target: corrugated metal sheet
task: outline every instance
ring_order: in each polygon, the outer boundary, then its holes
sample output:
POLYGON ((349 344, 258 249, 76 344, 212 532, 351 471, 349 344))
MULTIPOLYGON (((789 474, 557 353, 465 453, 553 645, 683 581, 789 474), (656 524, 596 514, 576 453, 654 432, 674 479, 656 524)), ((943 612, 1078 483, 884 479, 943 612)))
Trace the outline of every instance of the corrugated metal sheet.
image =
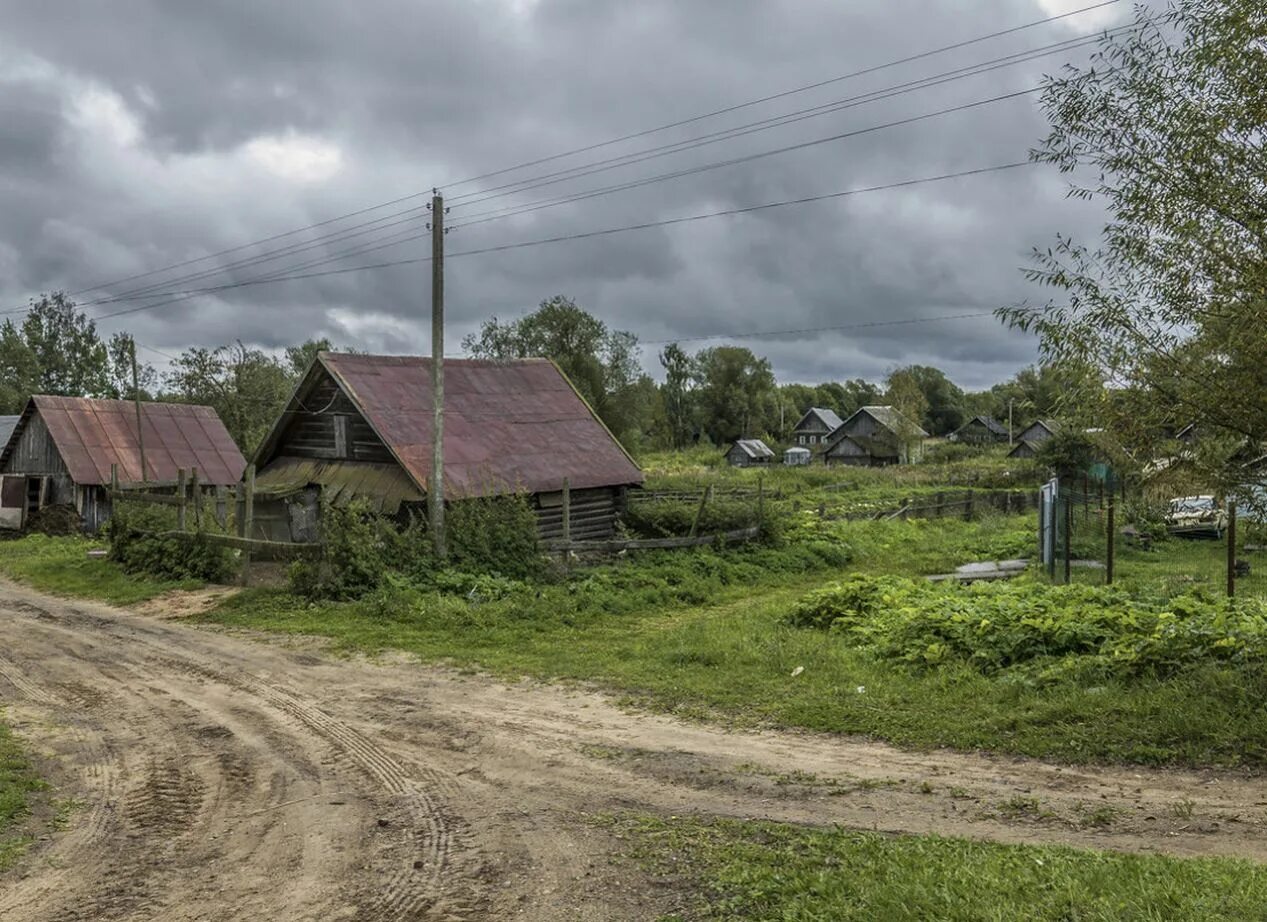
MULTIPOLYGON (((111 465, 118 464, 120 482, 136 482, 142 479, 135 404, 128 401, 68 397, 34 396, 23 415, 23 421, 38 412, 74 482, 81 485, 102 485, 110 483, 111 465)), ((178 469, 197 470, 199 481, 206 484, 232 484, 240 481, 246 462, 215 411, 205 406, 159 403, 142 403, 147 478, 151 480, 175 480, 178 469)), ((0 456, 0 465, 8 457, 8 446, 0 456)))
MULTIPOLYGON (((447 497, 460 498, 516 490, 534 493, 560 490, 566 477, 572 489, 641 484, 644 475, 553 362, 539 358, 503 362, 480 360, 445 361, 445 484, 447 497)), ((430 360, 426 358, 322 353, 319 359, 341 385, 418 486, 425 490, 431 476, 432 422, 430 360)))
POLYGON ((0 451, 2 451, 7 444, 20 418, 19 416, 0 416, 0 451))
POLYGON ((334 504, 346 503, 355 497, 368 501, 376 511, 395 515, 403 502, 421 502, 425 497, 398 465, 350 461, 333 461, 282 457, 275 460, 256 477, 255 486, 257 495, 287 496, 314 484, 321 485, 323 498, 334 504))

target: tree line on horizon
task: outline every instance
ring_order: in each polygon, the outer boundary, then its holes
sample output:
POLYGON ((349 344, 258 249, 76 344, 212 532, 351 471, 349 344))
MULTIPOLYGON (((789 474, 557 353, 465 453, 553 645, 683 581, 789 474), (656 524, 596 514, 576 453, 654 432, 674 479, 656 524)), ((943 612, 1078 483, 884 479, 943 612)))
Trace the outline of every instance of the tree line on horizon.
MULTIPOLYGON (((537 310, 509 323, 493 318, 464 340, 464 349, 476 358, 548 357, 558 364, 612 432, 631 450, 682 448, 700 443, 722 445, 738 437, 759 437, 782 443, 809 407, 829 408, 845 419, 863 405, 891 404, 936 436, 950 433, 976 414, 987 414, 1006 421, 1010 402, 1018 426, 1056 412, 1067 382, 1050 368, 1025 368, 1011 379, 983 392, 964 392, 936 367, 916 365, 895 369, 879 384, 859 378, 817 384, 778 383, 768 360, 741 346, 715 346, 689 353, 676 343, 658 353, 665 379, 658 383, 644 369, 636 335, 610 328, 568 298, 559 296, 543 301, 537 310)), ((297 382, 318 351, 335 348, 328 339, 311 339, 274 354, 236 342, 214 348, 192 347, 175 356, 165 373, 138 359, 133 387, 134 341, 123 331, 104 339, 93 322, 62 292, 38 298, 20 323, 10 319, 0 325, 0 415, 19 413, 33 394, 134 399, 202 404, 214 408, 239 446, 248 453, 269 430, 297 382)))

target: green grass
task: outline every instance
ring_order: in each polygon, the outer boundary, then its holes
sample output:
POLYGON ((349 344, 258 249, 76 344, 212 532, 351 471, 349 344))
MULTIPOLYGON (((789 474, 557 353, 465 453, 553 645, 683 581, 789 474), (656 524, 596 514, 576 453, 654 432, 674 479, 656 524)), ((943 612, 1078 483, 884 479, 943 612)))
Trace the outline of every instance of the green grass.
POLYGON ((19 828, 20 823, 29 814, 33 796, 47 787, 35 773, 23 749, 4 723, 0 721, 0 872, 12 866, 32 841, 30 834, 19 828))
POLYGON ((62 596, 98 599, 114 604, 127 605, 147 600, 170 590, 199 588, 200 583, 161 581, 126 574, 110 561, 88 557, 88 550, 106 548, 106 543, 81 537, 51 537, 40 535, 30 535, 20 539, 0 541, 0 575, 27 584, 38 590, 62 596))
POLYGON ((634 817, 606 821, 631 843, 628 854, 666 881, 698 895, 685 898, 683 913, 662 917, 662 922, 697 920, 781 920, 785 922, 877 922, 932 919, 947 922, 1024 920, 1028 922, 1217 922, 1261 920, 1267 903, 1267 867, 1230 859, 1183 860, 1155 855, 1130 855, 1048 846, 1012 846, 941 837, 895 836, 839 829, 811 829, 771 823, 634 817))

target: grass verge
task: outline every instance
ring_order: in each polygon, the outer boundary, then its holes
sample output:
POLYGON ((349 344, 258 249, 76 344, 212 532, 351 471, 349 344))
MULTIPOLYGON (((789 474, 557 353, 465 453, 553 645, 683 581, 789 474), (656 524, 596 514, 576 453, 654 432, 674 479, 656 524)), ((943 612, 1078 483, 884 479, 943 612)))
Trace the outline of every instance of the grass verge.
POLYGON ((193 581, 165 581, 127 574, 108 560, 88 557, 89 550, 106 548, 105 543, 82 537, 52 537, 41 535, 30 535, 23 538, 0 542, 0 575, 21 582, 41 591, 61 596, 95 599, 118 605, 133 604, 147 600, 173 589, 195 589, 204 584, 193 581))
POLYGON ((47 787, 35 773, 22 747, 4 723, 0 721, 0 872, 13 865, 31 842, 31 836, 20 828, 21 821, 30 813, 32 797, 47 787))
POLYGON ((1230 859, 1176 859, 1162 856, 1117 854, 1052 846, 1015 846, 939 837, 894 836, 841 829, 814 829, 778 824, 734 821, 624 817, 606 821, 632 845, 627 853, 669 883, 697 894, 679 914, 662 917, 662 921, 779 919, 788 922, 934 919, 950 922, 1025 920, 1035 922, 1118 922, 1165 919, 1169 922, 1222 922, 1260 920, 1267 901, 1267 867, 1230 859))

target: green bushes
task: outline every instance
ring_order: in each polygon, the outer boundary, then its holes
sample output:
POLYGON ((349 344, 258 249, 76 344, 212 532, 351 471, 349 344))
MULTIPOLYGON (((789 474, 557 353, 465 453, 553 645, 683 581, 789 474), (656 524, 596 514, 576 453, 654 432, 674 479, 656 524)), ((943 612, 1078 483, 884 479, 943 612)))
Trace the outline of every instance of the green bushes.
POLYGON ((211 543, 205 533, 198 532, 181 535, 162 534, 175 528, 169 512, 148 507, 128 508, 115 507, 107 529, 110 545, 109 558, 128 574, 141 574, 164 580, 194 580, 206 582, 225 582, 231 577, 236 569, 232 551, 211 543))
MULTIPOLYGON (((634 535, 654 538, 684 536, 688 534, 699 510, 699 502, 674 499, 656 499, 631 502, 623 517, 624 526, 634 535)), ((749 528, 758 524, 758 512, 755 498, 734 499, 712 498, 705 505, 698 527, 698 533, 704 535, 749 528)))
POLYGON ((886 659, 920 670, 951 662, 963 662, 986 674, 1022 669, 1036 675, 1073 669, 1115 677, 1168 676, 1197 664, 1214 663, 1267 666, 1267 608, 1258 600, 1236 601, 1191 593, 1168 600, 1135 598, 1121 590, 1087 586, 1047 586, 1027 581, 961 586, 940 586, 895 578, 856 577, 805 596, 786 617, 789 625, 829 629, 853 645, 886 659))
POLYGON ((535 513, 525 495, 517 494, 462 500, 447 508, 448 570, 437 569, 431 537, 423 519, 412 515, 406 525, 374 513, 364 502, 356 501, 343 506, 325 505, 322 511, 322 544, 320 556, 296 562, 290 569, 291 591, 311 599, 347 600, 361 597, 388 584, 392 579, 426 587, 454 579, 453 572, 521 579, 542 574, 545 563, 538 548, 535 513))

